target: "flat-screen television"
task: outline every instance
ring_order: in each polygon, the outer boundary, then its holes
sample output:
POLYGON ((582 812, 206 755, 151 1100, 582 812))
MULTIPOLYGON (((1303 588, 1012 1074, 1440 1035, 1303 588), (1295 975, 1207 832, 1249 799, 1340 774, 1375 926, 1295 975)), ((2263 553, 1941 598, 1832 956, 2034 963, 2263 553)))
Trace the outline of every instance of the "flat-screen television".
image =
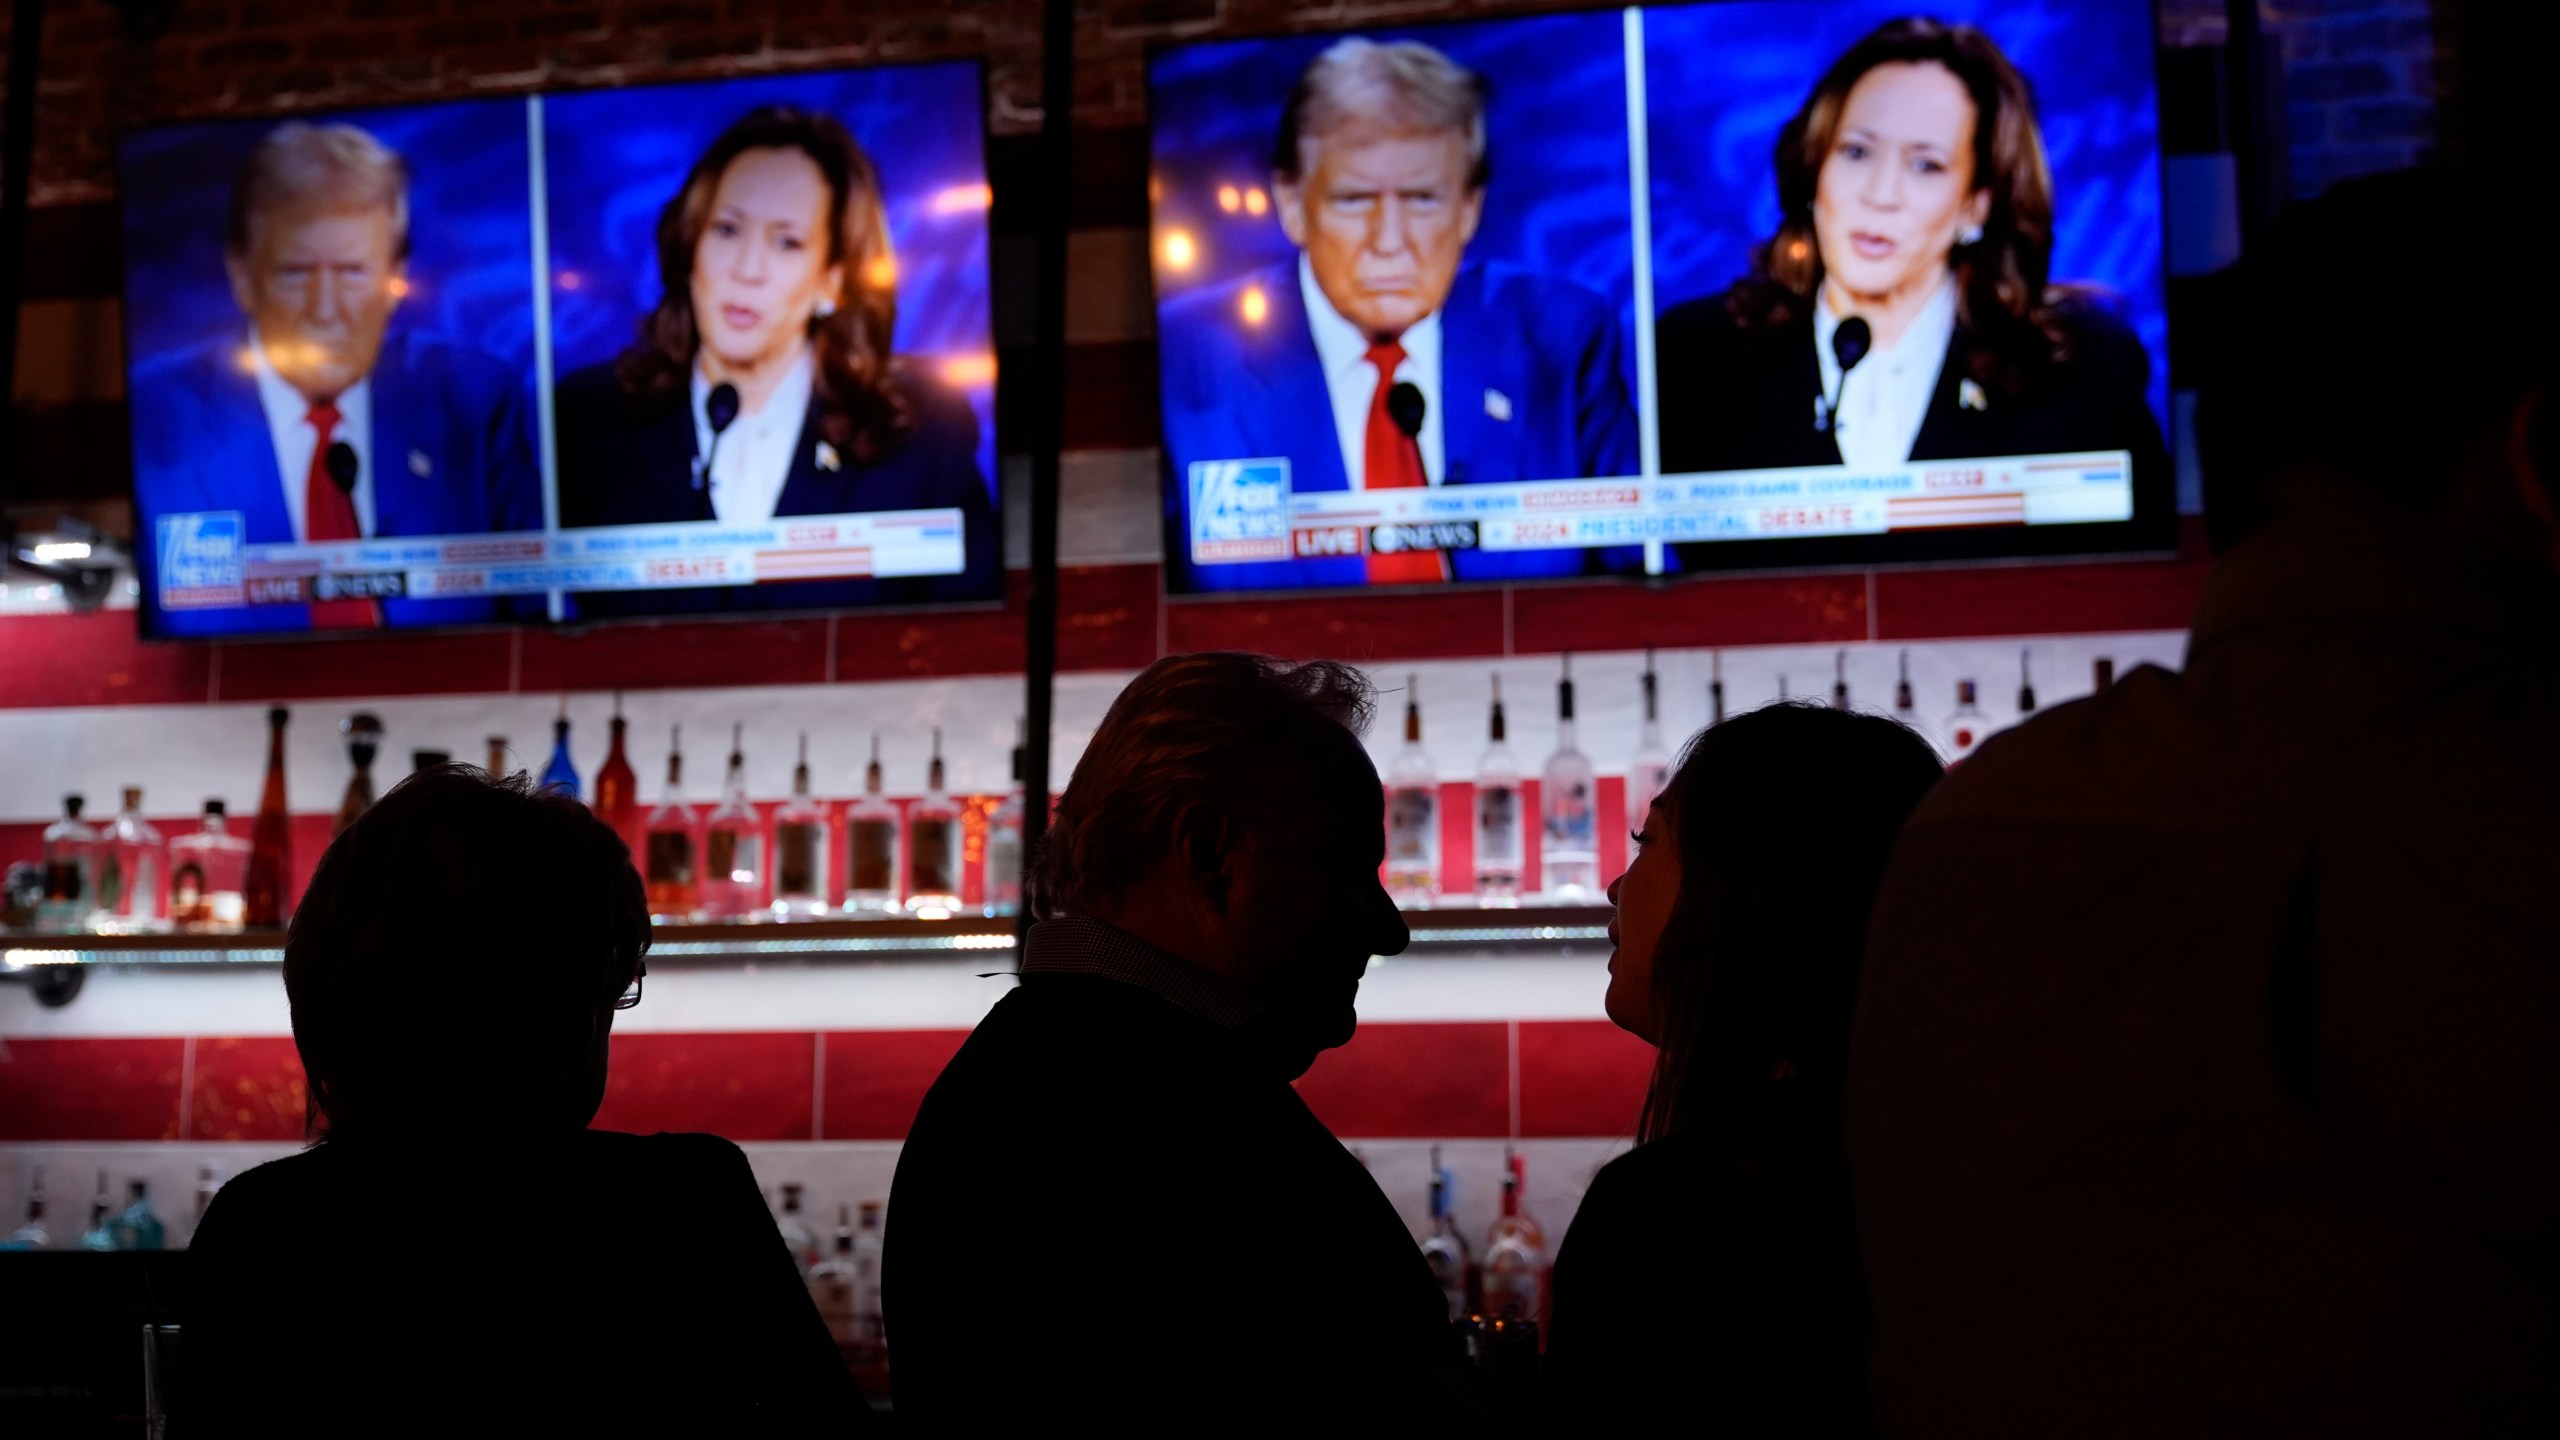
POLYGON ((2175 541, 2174 485, 2164 447, 2166 330, 2154 23, 2148 0, 1734 0, 1169 47, 1151 57, 1152 257, 1158 311, 1167 579, 1176 593, 1555 578, 2164 549, 2175 541))
POLYGON ((974 62, 798 74, 158 127, 128 136, 121 153, 128 371, 142 622, 152 635, 195 636, 989 600, 1001 595, 982 79, 974 62))

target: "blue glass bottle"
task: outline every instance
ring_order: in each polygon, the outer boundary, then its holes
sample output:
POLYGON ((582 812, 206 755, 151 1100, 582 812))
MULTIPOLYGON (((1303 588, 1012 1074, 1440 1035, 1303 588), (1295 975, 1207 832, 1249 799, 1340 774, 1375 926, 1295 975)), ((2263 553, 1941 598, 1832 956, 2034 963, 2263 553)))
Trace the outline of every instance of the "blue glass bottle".
POLYGON ((555 747, 539 780, 544 790, 556 790, 572 799, 580 798, 580 778, 572 762, 569 743, 570 723, 565 714, 554 722, 555 747))
POLYGON ((112 1221, 111 1231, 116 1249, 156 1251, 165 1248, 165 1228, 150 1207, 145 1180, 132 1180, 130 1184, 130 1199, 128 1207, 112 1221))

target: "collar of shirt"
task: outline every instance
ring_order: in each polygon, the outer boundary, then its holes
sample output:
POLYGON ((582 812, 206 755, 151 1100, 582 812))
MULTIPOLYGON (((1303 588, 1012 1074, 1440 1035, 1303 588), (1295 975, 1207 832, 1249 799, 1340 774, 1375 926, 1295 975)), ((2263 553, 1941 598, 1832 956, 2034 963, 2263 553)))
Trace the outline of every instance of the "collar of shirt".
MULTIPOLYGON (((307 541, 306 489, 318 435, 308 416, 313 404, 275 370, 253 328, 246 340, 256 385, 277 461, 281 486, 295 541, 307 541)), ((376 536, 374 475, 370 447, 370 378, 368 374, 339 395, 334 402, 341 415, 332 439, 347 443, 358 459, 357 479, 351 495, 360 528, 367 537, 376 536)))
POLYGON ((714 457, 707 483, 716 518, 726 524, 753 524, 772 520, 791 471, 814 386, 814 355, 806 347, 756 413, 739 413, 719 437, 716 451, 706 405, 713 386, 697 364, 691 376, 691 411, 695 429, 695 458, 709 453, 714 457))
POLYGON ((1055 916, 1031 927, 1019 974, 1086 974, 1142 988, 1199 1018, 1225 1029, 1235 1030, 1257 1014, 1260 1000, 1225 979, 1106 923, 1081 916, 1055 916))
MULTIPOLYGON (((1365 489, 1366 427, 1379 377, 1366 355, 1372 340, 1334 308, 1314 278, 1311 264, 1301 252, 1298 270, 1303 304, 1326 383, 1350 489, 1365 489)), ((1407 329, 1397 340, 1406 352, 1394 378, 1416 385, 1425 400, 1424 424, 1417 439, 1427 483, 1436 487, 1444 477, 1444 433, 1441 389, 1442 329, 1437 309, 1407 329)))
POLYGON ((1815 342, 1824 394, 1839 399, 1834 438, 1846 465, 1855 471, 1896 468, 1908 459, 1935 393, 1957 320, 1956 293, 1951 277, 1941 281, 1890 349, 1872 350, 1853 371, 1844 386, 1832 344, 1840 319, 1829 305, 1827 289, 1818 289, 1814 316, 1815 342))

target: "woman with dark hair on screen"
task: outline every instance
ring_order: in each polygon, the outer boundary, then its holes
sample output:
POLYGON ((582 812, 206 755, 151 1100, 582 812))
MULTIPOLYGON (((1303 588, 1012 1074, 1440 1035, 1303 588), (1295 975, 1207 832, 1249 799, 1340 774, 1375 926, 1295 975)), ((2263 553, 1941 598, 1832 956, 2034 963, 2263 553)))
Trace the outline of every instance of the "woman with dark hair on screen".
POLYGON ((310 1147, 236 1176, 216 1195, 191 1244, 180 1421, 187 1435, 536 1434, 755 1435, 841 1433, 868 1415, 739 1149, 713 1135, 632 1135, 588 1128, 604 1097, 613 1017, 641 1000, 650 927, 640 881, 619 838, 573 799, 450 765, 407 778, 329 846, 289 927, 282 978, 309 1097, 310 1147))
POLYGON ((1595 1177, 1557 1255, 1545 1409, 1581 1433, 1638 1433, 1637 1426, 1750 1435, 1856 1435, 1870 1430, 1863 1377, 1866 1310, 1841 1133, 1840 1102, 1856 984, 1870 910, 1898 829, 1942 773, 1936 754, 1916 732, 1883 717, 1784 703, 1735 717, 1693 738, 1645 820, 1632 866, 1614 884, 1608 1016, 1658 1051, 1635 1147, 1595 1177))
POLYGON ((2138 476, 2166 463, 2160 429, 2147 400, 2151 363, 2137 336, 2087 292, 2049 280, 2055 214, 2052 183, 2029 82, 1982 30, 1919 17, 1888 21, 1836 60, 1780 135, 1774 155, 1782 224, 1754 253, 1752 271, 1724 293, 1670 308, 1656 329, 1663 472, 1843 465, 1859 471, 1896 468, 1908 461, 2116 450, 2131 452, 2138 476))
POLYGON ((966 572, 954 577, 769 583, 750 588, 579 594, 580 614, 731 608, 800 608, 888 601, 985 598, 995 582, 1000 540, 976 455, 978 423, 965 398, 892 353, 898 283, 879 175, 871 159, 833 116, 784 105, 750 111, 715 140, 662 211, 656 235, 662 297, 618 359, 569 374, 557 389, 561 523, 567 528, 696 520, 758 525, 779 517, 955 507, 961 513, 966 572))

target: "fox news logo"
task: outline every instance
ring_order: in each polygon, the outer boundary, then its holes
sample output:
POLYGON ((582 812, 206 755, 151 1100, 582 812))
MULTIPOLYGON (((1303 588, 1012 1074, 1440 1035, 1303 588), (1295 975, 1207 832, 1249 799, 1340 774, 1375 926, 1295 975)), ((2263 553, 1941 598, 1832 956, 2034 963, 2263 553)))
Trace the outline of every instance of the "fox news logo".
POLYGON ((1370 550, 1377 554, 1391 554, 1412 551, 1444 551, 1477 548, 1478 535, 1475 523, 1470 521, 1439 522, 1379 525, 1369 532, 1370 550))
POLYGON ((1284 458, 1194 462, 1189 466, 1190 548, 1194 563, 1208 564, 1290 559, 1289 515, 1291 487, 1289 462, 1284 458))
POLYGON ((158 583, 162 606, 170 608, 241 605, 245 599, 245 523, 239 511, 166 515, 158 521, 158 583))

